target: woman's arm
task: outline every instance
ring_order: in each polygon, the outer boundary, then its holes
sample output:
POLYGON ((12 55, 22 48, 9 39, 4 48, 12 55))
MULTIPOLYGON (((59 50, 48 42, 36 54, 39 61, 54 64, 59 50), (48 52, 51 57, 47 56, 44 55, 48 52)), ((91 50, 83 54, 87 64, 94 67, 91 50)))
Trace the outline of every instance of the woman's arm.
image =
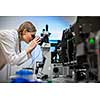
POLYGON ((28 60, 29 56, 27 55, 31 55, 32 50, 35 48, 38 43, 38 39, 36 38, 35 40, 31 41, 30 45, 26 48, 27 49, 18 54, 16 52, 16 40, 14 36, 13 35, 8 33, 8 35, 7 36, 3 36, 0 38, 0 42, 2 51, 3 52, 5 57, 7 61, 7 63, 8 63, 12 65, 20 65, 26 61, 28 60))

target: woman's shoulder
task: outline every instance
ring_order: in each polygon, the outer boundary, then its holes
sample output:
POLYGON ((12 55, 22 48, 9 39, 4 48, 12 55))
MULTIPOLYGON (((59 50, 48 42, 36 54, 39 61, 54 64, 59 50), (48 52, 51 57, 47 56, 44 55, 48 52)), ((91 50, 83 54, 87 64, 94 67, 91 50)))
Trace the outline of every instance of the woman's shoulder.
POLYGON ((3 37, 11 38, 12 37, 17 38, 18 36, 17 30, 13 29, 9 29, 11 30, 7 29, 5 30, 0 30, 0 35, 3 39, 3 37))
POLYGON ((17 30, 15 29, 6 29, 4 30, 0 30, 0 34, 9 34, 7 33, 11 34, 9 33, 13 34, 17 33, 17 30))

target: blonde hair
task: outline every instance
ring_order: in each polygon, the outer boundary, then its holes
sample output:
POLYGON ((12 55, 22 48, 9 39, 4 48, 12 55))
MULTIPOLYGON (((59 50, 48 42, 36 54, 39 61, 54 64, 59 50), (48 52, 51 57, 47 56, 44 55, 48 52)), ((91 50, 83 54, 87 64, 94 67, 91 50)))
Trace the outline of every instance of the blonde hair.
POLYGON ((17 33, 21 33, 25 30, 24 29, 28 32, 36 32, 37 31, 35 26, 29 21, 25 21, 27 22, 22 23, 19 27, 17 31, 19 32, 17 33))

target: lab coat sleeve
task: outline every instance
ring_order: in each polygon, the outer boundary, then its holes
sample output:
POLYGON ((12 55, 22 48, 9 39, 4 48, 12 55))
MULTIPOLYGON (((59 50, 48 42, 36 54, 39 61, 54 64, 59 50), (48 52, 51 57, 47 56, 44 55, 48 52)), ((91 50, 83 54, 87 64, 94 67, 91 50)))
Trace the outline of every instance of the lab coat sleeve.
POLYGON ((32 61, 33 63, 37 61, 41 61, 42 63, 43 59, 43 56, 42 51, 40 45, 35 46, 37 47, 32 51, 32 61))
POLYGON ((20 53, 17 54, 16 51, 16 40, 14 36, 11 35, 5 36, 3 38, 3 35, 0 41, 0 45, 5 57, 7 61, 7 63, 11 64, 12 65, 20 65, 26 61, 28 60, 28 58, 27 54, 25 50, 20 53))

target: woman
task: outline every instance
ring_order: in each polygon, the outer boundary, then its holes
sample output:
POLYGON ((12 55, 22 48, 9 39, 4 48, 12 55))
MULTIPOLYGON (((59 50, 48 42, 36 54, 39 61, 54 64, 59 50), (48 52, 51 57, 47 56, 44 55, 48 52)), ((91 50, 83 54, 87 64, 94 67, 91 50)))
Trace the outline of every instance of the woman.
POLYGON ((40 41, 40 38, 39 37, 35 37, 36 30, 35 26, 30 22, 28 21, 23 23, 19 26, 18 30, 10 30, 0 31, 0 69, 2 69, 3 68, 5 64, 18 65, 20 65, 26 61, 31 57, 31 53, 32 51, 37 45, 40 41), (29 45, 25 50, 21 51, 20 41, 26 41, 24 42, 29 43, 29 45))

